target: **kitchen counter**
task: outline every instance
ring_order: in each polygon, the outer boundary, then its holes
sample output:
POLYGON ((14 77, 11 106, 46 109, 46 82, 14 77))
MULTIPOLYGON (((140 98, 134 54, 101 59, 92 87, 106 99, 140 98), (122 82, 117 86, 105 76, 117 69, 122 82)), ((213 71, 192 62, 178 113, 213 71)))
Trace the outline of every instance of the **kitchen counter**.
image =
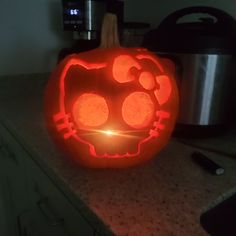
POLYGON ((190 156, 192 152, 199 149, 184 144, 173 138, 169 143, 156 157, 142 165, 126 169, 118 170, 111 169, 101 170, 89 169, 75 165, 62 153, 57 150, 46 131, 43 120, 43 90, 45 86, 48 74, 41 75, 11 76, 0 78, 0 121, 5 124, 16 138, 32 155, 63 191, 70 193, 72 197, 86 218, 90 220, 92 224, 100 225, 102 235, 108 234, 136 236, 146 235, 172 236, 201 236, 208 235, 200 225, 200 215, 208 209, 236 192, 236 158, 229 157, 203 151, 210 157, 225 168, 225 175, 215 176, 202 169, 193 162, 190 156))

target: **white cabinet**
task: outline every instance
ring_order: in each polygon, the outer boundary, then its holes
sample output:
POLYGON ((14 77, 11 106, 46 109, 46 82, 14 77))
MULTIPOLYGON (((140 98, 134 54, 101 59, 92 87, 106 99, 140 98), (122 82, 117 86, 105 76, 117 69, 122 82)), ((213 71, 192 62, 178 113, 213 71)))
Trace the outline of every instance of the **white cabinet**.
POLYGON ((24 159, 17 154, 20 149, 19 147, 3 126, 0 125, 0 182, 0 211, 1 209, 0 218, 0 223, 2 226, 0 228, 4 233, 0 231, 0 235, 13 236, 21 236, 19 229, 18 221, 18 217, 21 213, 27 209, 28 196, 27 191, 27 184, 25 172, 25 166, 24 159))
POLYGON ((18 236, 17 219, 16 221, 17 215, 16 210, 14 204, 14 202, 12 198, 13 194, 10 187, 9 180, 8 176, 5 174, 5 170, 8 169, 7 163, 5 161, 5 155, 4 157, 0 151, 0 212, 0 235, 13 236, 18 236))
POLYGON ((32 159, 27 159, 27 173, 29 181, 30 194, 30 198, 41 214, 46 224, 50 226, 50 228, 57 229, 61 229, 62 235, 89 235, 94 235, 94 231, 92 228, 76 209, 72 205, 64 194, 53 183, 49 178, 42 170, 38 165, 36 165, 32 159))
POLYGON ((19 143, 5 126, 0 124, 0 183, 0 208, 1 212, 0 225, 0 235, 9 236, 40 236, 44 235, 57 236, 92 236, 96 234, 94 229, 68 199, 64 192, 59 189, 43 169, 35 161, 19 143))

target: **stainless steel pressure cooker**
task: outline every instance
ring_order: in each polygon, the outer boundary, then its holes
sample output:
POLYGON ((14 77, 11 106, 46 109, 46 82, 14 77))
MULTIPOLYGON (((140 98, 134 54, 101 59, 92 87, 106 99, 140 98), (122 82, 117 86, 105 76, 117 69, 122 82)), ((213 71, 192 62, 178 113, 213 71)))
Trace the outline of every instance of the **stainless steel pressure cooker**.
POLYGON ((160 56, 169 58, 173 60, 177 66, 177 73, 180 96, 180 110, 178 119, 178 123, 191 126, 212 126, 224 124, 227 120, 227 98, 230 78, 230 74, 232 67, 232 59, 235 53, 236 39, 235 35, 236 31, 234 18, 225 12, 215 8, 199 6, 201 7, 191 7, 182 9, 175 12, 166 17, 161 23, 158 28, 147 33, 144 37, 143 46, 154 52, 160 56), (182 21, 187 17, 185 16, 198 18, 190 21, 182 21))

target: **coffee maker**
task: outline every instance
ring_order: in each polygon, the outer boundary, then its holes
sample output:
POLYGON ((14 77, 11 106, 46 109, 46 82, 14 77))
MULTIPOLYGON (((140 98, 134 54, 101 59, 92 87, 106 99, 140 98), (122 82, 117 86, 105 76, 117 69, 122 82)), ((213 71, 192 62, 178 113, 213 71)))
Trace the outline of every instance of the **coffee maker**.
POLYGON ((58 60, 60 61, 62 59, 68 54, 81 52, 93 49, 99 46, 100 40, 100 32, 104 14, 107 12, 115 13, 117 16, 119 29, 121 30, 121 26, 123 22, 124 2, 120 0, 62 0, 63 14, 63 27, 64 31, 70 31, 73 33, 74 45, 70 48, 65 48, 60 52, 58 60))
POLYGON ((123 20, 123 8, 124 4, 123 1, 117 0, 70 0, 63 0, 63 27, 65 31, 73 31, 78 33, 78 38, 88 40, 96 39, 99 35, 104 14, 108 11, 116 14, 118 18, 119 25, 123 20))

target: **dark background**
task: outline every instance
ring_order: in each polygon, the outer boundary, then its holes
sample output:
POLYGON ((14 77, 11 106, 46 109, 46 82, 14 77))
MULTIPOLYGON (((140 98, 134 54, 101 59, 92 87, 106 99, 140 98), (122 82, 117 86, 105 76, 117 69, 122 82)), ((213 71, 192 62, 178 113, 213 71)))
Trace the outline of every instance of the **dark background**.
MULTIPOLYGON (((1 57, 0 64, 0 75, 40 73, 49 72, 54 66, 56 62, 58 53, 61 48, 72 45, 73 39, 72 32, 63 32, 62 28, 61 0, 42 0, 38 1, 26 0, 0 0, 0 53, 1 57)), ((185 7, 196 5, 204 5, 217 7, 227 12, 236 17, 236 7, 235 0, 177 0, 147 0, 143 1, 129 0, 125 0, 124 17, 126 21, 140 21, 150 23, 152 27, 156 27, 165 16, 178 9, 185 7)))

